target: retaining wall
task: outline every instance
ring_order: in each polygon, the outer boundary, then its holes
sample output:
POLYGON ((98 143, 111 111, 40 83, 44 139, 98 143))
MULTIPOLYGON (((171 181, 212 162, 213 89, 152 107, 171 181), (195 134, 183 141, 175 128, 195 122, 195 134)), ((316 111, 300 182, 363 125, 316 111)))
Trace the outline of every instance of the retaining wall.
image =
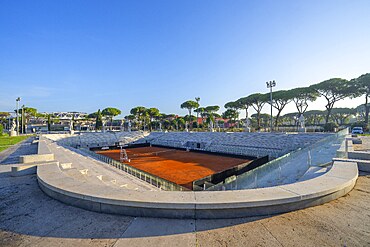
POLYGON ((314 179, 296 183, 272 187, 246 190, 222 191, 182 192, 156 191, 137 191, 124 189, 108 188, 104 185, 94 184, 73 179, 62 173, 57 164, 51 164, 38 167, 37 173, 39 184, 42 190, 51 197, 68 204, 98 212, 120 214, 134 216, 178 218, 231 218, 251 216, 268 215, 287 212, 321 204, 333 200, 346 194, 354 187, 358 176, 357 164, 353 162, 345 162, 335 161, 329 172, 314 179))

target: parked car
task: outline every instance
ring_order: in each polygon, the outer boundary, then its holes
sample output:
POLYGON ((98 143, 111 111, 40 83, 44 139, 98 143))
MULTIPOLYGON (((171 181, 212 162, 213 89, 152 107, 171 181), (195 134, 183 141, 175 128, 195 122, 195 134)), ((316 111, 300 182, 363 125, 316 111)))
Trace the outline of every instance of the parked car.
POLYGON ((363 128, 361 127, 353 127, 352 130, 352 134, 363 134, 364 132, 363 133, 363 128))

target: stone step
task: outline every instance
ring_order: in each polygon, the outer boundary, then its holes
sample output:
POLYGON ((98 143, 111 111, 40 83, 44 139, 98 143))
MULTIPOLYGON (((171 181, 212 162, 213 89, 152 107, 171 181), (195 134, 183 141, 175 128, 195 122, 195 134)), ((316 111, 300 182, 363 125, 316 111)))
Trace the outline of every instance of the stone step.
POLYGON ((358 151, 351 151, 353 152, 348 152, 348 158, 351 159, 369 160, 370 160, 370 152, 358 151))
POLYGON ((348 159, 342 158, 333 158, 333 161, 355 162, 357 163, 359 171, 370 172, 370 160, 353 159, 349 158, 348 159))

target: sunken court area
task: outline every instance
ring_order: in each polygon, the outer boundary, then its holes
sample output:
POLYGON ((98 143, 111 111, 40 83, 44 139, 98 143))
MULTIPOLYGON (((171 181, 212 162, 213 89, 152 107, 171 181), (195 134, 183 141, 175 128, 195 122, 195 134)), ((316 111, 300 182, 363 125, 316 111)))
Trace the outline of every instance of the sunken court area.
MULTIPOLYGON (((298 180, 304 175, 308 168, 303 162, 300 168, 293 166, 295 162, 289 162, 284 165, 274 164, 271 168, 279 170, 275 172, 263 172, 267 175, 271 174, 275 177, 265 179, 259 174, 257 184, 255 178, 244 180, 241 175, 261 166, 267 162, 335 136, 327 133, 255 133, 241 132, 237 133, 217 132, 127 132, 110 132, 98 133, 58 134, 44 135, 45 138, 50 140, 61 146, 73 148, 86 155, 112 165, 138 178, 163 190, 191 190, 195 191, 206 190, 222 190, 227 189, 231 186, 235 187, 231 182, 240 177, 243 181, 236 181, 237 185, 247 186, 244 181, 253 183, 257 186, 271 185, 286 183, 291 183, 298 180), (126 151, 128 157, 123 157, 120 153, 120 146, 126 151)), ((302 159, 307 161, 307 154, 304 152, 302 159)), ((331 150, 335 152, 338 147, 331 150)))
MULTIPOLYGON (((216 173, 221 172, 239 165, 251 163, 251 159, 242 156, 236 157, 197 152, 192 152, 183 150, 160 147, 147 146, 149 147, 143 147, 129 148, 125 149, 130 162, 124 162, 131 166, 159 177, 180 185, 190 190, 193 190, 193 182, 197 180, 216 173)), ((120 162, 120 149, 115 149, 113 150, 106 150, 96 151, 96 153, 107 156, 120 162)))
MULTIPOLYGON (((32 174, 21 176, 11 176, 11 169, 21 155, 37 155, 38 144, 32 138, 0 153, 0 246, 112 246, 116 247, 125 246, 253 246, 370 246, 370 172, 360 172, 359 177, 353 190, 346 195, 337 199, 321 205, 291 212, 275 215, 242 217, 234 219, 174 219, 133 217, 129 216, 94 212, 63 203, 43 193, 39 186, 37 174, 32 174)), ((52 151, 61 155, 55 157, 62 162, 72 162, 72 170, 79 155, 54 144, 48 146, 52 151), (71 161, 66 159, 73 156, 71 161)), ((353 146, 355 152, 370 152, 370 137, 361 137, 362 144, 353 146)), ((87 165, 91 160, 80 157, 87 165)), ((48 137, 58 139, 63 136, 54 135, 48 137)), ((86 179, 89 174, 85 174, 86 179)))

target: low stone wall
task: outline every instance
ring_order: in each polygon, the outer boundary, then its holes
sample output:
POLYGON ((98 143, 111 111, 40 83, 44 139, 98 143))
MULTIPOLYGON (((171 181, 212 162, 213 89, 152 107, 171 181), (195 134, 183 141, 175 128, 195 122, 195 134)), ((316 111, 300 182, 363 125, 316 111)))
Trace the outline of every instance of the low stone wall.
POLYGON ((54 164, 58 164, 58 162, 54 162, 54 154, 50 152, 50 151, 45 142, 46 141, 35 140, 31 143, 33 144, 37 144, 38 146, 38 152, 37 154, 29 155, 23 155, 19 156, 19 164, 16 164, 12 165, 11 170, 11 176, 22 176, 27 175, 36 174, 37 168, 37 166, 51 163, 54 164))
POLYGON ((347 150, 346 147, 346 141, 343 142, 340 149, 337 152, 339 158, 335 158, 332 160, 342 161, 346 161, 353 162, 357 163, 359 172, 360 171, 366 172, 370 172, 370 152, 366 151, 355 151, 353 145, 356 144, 362 144, 362 142, 361 138, 359 138, 348 135, 346 139, 347 139, 347 150))
POLYGON ((19 158, 19 162, 24 164, 33 163, 44 162, 53 161, 54 159, 54 154, 50 153, 48 154, 42 154, 28 155, 20 156, 19 158))
POLYGON ((348 158, 351 159, 370 160, 370 152, 360 151, 349 151, 348 154, 348 158))
POLYGON ((358 176, 357 164, 353 162, 347 162, 335 161, 329 171, 323 175, 313 179, 301 182, 272 187, 246 190, 222 191, 182 192, 156 191, 138 191, 108 187, 103 184, 99 184, 76 180, 64 174, 56 163, 38 167, 37 174, 39 185, 44 192, 53 198, 68 204, 93 211, 134 216, 178 218, 234 218, 239 217, 267 215, 282 213, 317 205, 333 200, 346 194, 354 187, 358 176))
POLYGON ((25 155, 19 156, 19 163, 24 164, 34 163, 47 162, 54 161, 54 155, 49 149, 47 145, 44 140, 40 140, 36 143, 38 143, 38 150, 37 154, 31 155, 25 155))
POLYGON ((19 176, 23 176, 27 175, 36 174, 37 170, 37 167, 41 165, 51 164, 55 164, 57 165, 60 163, 58 162, 45 162, 47 163, 42 163, 24 164, 18 164, 12 165, 11 170, 11 176, 15 177, 19 176))

